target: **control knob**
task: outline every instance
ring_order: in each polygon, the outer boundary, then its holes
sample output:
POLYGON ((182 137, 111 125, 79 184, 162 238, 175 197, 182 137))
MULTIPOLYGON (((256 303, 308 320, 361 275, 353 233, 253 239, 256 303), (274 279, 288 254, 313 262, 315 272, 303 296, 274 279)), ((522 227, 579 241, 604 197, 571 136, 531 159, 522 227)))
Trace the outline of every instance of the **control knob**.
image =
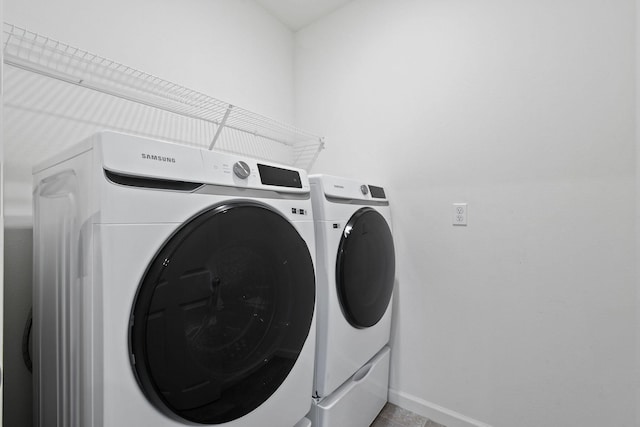
POLYGON ((363 195, 367 195, 369 191, 367 186, 365 185, 361 185, 360 189, 363 195))
POLYGON ((237 161, 233 166, 233 171, 236 176, 241 179, 245 179, 249 177, 251 170, 249 166, 246 162, 242 161, 237 161))

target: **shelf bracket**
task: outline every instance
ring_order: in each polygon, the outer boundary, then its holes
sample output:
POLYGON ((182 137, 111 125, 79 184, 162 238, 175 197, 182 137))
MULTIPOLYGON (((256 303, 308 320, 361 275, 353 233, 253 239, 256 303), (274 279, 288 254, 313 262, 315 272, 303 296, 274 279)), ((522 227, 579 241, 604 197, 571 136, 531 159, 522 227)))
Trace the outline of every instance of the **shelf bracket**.
POLYGON ((209 147, 209 150, 212 150, 221 132, 225 125, 227 120, 230 113, 233 108, 233 105, 229 105, 218 127, 209 147))

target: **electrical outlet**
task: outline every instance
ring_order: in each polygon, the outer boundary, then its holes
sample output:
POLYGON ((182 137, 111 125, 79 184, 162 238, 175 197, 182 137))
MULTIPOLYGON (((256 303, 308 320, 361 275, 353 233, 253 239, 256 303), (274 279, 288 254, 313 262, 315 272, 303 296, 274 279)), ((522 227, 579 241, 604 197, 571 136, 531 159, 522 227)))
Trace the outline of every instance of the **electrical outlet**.
POLYGON ((467 222, 468 208, 467 203, 453 203, 453 219, 452 224, 455 226, 466 226, 467 222))

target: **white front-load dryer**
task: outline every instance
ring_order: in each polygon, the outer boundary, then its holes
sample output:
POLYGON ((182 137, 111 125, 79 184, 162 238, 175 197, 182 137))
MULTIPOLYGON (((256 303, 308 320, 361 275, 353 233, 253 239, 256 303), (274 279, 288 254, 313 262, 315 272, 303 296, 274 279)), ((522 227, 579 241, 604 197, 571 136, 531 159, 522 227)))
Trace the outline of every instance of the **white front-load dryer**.
POLYGON ((315 339, 315 315, 314 234, 309 183, 305 171, 231 155, 105 131, 35 168, 34 175, 34 425, 41 427, 179 427, 187 425, 212 425, 228 427, 288 427, 296 425, 308 412, 311 402, 315 339))
POLYGON ((391 228, 391 217, 389 203, 383 188, 355 180, 327 175, 311 175, 310 179, 316 231, 318 291, 317 316, 318 327, 314 391, 315 402, 311 414, 314 427, 365 427, 370 424, 387 400, 389 364, 390 358, 388 344, 390 338, 391 302, 395 280, 395 252, 391 228))

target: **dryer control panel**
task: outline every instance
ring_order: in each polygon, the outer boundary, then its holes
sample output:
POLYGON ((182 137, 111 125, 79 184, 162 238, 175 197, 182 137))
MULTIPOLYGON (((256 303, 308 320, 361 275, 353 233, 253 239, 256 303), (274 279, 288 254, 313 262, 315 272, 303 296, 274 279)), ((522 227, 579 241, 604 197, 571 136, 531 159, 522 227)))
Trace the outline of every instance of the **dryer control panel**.
POLYGON ((322 191, 326 197, 338 199, 358 201, 369 201, 388 202, 387 197, 383 187, 371 185, 359 181, 328 175, 313 175, 310 180, 315 184, 320 186, 322 191))

